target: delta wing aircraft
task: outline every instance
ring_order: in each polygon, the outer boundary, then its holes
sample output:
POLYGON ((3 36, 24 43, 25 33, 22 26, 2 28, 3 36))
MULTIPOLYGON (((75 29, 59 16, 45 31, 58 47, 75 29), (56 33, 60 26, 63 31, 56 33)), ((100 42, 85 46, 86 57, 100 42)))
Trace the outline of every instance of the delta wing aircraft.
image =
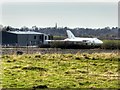
POLYGON ((67 36, 69 37, 63 40, 46 40, 47 43, 62 42, 68 43, 66 42, 74 44, 87 45, 99 45, 103 44, 103 42, 97 38, 89 38, 75 37, 74 34, 69 30, 67 30, 67 36))

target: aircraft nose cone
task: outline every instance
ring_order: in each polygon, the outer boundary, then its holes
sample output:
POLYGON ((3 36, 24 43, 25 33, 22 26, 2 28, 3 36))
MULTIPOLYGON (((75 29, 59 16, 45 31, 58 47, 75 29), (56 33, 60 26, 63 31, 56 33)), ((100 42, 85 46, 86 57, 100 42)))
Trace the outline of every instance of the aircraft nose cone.
POLYGON ((100 44, 103 44, 102 40, 101 42, 100 40, 100 44))

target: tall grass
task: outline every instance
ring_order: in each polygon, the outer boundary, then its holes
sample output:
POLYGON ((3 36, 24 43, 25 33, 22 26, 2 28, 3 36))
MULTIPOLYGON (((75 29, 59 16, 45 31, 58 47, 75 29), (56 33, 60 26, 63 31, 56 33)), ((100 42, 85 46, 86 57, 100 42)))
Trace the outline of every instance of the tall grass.
POLYGON ((120 49, 120 40, 103 40, 103 46, 102 44, 101 48, 106 49, 120 49))
POLYGON ((75 54, 43 54, 45 55, 39 54, 33 54, 13 55, 3 55, 2 57, 2 61, 3 75, 2 84, 3 88, 119 88, 118 79, 118 60, 120 60, 120 58, 117 53, 94 53, 90 54, 84 53, 77 53, 75 54))

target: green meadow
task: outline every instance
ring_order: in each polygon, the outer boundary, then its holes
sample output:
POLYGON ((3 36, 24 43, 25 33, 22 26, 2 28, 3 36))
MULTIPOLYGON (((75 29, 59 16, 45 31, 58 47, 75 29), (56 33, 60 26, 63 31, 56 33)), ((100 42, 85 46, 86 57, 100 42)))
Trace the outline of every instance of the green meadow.
POLYGON ((94 53, 90 54, 86 53, 77 53, 75 54, 33 54, 13 55, 4 55, 0 58, 2 58, 2 87, 5 88, 120 88, 119 85, 118 81, 119 81, 118 73, 119 69, 118 66, 120 58, 118 55, 118 53, 94 53))

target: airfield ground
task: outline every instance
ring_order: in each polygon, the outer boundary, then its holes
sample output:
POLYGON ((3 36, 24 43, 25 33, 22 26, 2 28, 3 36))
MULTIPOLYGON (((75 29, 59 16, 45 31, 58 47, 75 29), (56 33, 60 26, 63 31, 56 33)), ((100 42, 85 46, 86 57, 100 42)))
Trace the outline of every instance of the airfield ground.
POLYGON ((99 49, 78 49, 70 50, 72 49, 67 50, 55 49, 56 50, 46 49, 40 49, 34 48, 34 50, 31 49, 32 54, 30 54, 30 49, 29 48, 27 52, 24 48, 23 52, 24 51, 29 53, 29 54, 17 55, 15 54, 16 49, 13 49, 15 50, 9 48, 9 49, 5 49, 12 52, 10 56, 9 52, 7 52, 7 55, 3 54, 1 58, 2 58, 2 87, 5 88, 55 88, 109 88, 118 89, 120 85, 119 81, 120 79, 118 72, 120 71, 119 64, 120 58, 118 54, 118 50, 104 50, 106 51, 99 49), (37 49, 38 53, 35 53, 37 49))
POLYGON ((61 54, 69 54, 67 53, 75 54, 79 52, 80 53, 116 53, 120 51, 117 49, 112 50, 110 49, 98 49, 100 48, 92 49, 67 49, 53 48, 42 48, 28 47, 29 48, 25 47, 27 48, 1 48, 2 54, 3 55, 7 55, 5 54, 9 55, 16 54, 18 50, 19 51, 22 51, 24 55, 25 54, 33 54, 37 53, 46 54, 52 54, 56 53, 61 54))

